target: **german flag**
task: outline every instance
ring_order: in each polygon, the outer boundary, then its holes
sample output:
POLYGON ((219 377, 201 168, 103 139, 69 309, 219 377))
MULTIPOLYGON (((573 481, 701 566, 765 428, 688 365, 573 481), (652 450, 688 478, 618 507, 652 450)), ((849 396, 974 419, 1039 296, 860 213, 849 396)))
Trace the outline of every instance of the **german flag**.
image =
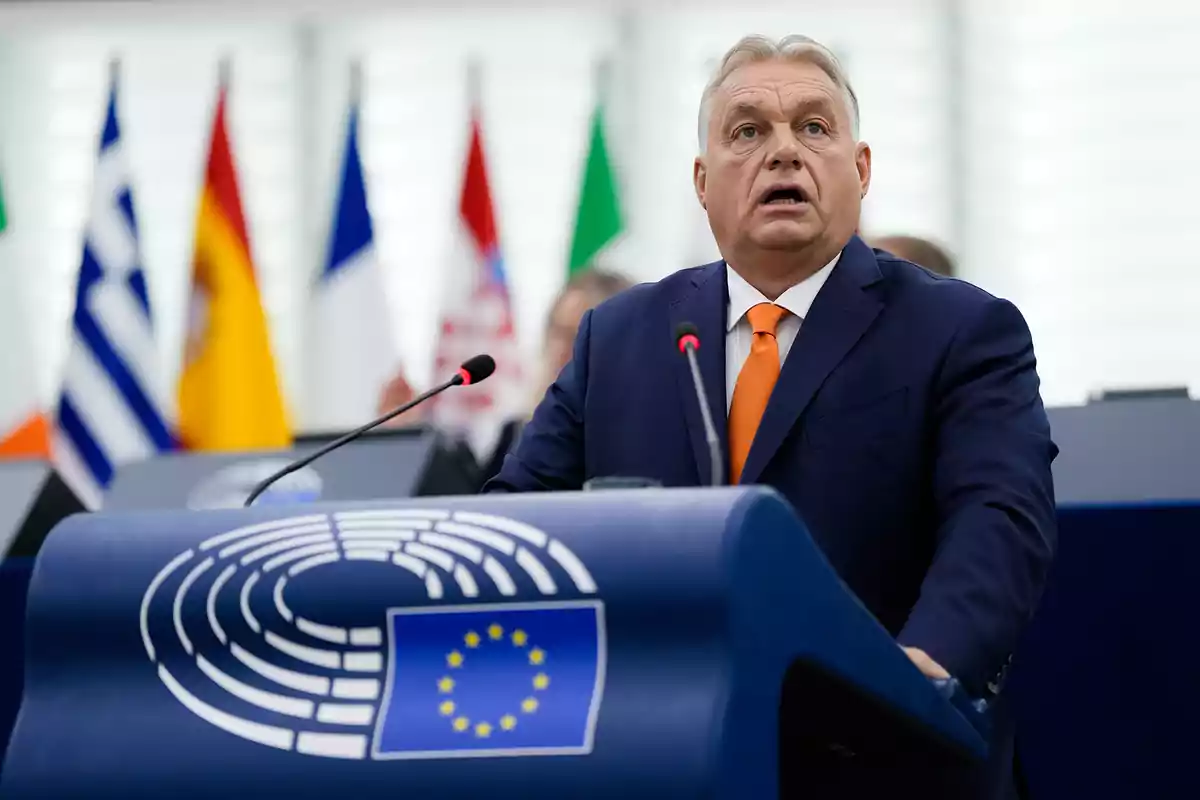
POLYGON ((232 451, 285 447, 292 442, 251 254, 226 124, 227 90, 223 79, 213 125, 205 183, 197 215, 186 352, 179 390, 179 434, 184 447, 195 450, 232 451))

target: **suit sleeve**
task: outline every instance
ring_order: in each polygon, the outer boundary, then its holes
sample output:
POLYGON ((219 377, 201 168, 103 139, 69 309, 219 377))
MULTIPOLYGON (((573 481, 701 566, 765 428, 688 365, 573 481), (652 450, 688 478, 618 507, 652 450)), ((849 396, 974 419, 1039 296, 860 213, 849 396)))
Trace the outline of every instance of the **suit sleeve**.
POLYGON ((583 419, 587 380, 591 321, 593 311, 589 310, 583 316, 576 337, 571 360, 548 390, 521 434, 517 446, 506 457, 498 474, 484 485, 482 492, 519 492, 581 489, 585 476, 583 419))
POLYGON ((922 648, 979 697, 1000 674, 1038 602, 1058 539, 1051 465, 1057 453, 1041 399, 1032 340, 1024 318, 1010 302, 990 298, 987 304, 958 330, 943 364, 936 395, 936 445, 933 479, 938 525, 935 555, 916 604, 898 639, 902 645, 922 648))

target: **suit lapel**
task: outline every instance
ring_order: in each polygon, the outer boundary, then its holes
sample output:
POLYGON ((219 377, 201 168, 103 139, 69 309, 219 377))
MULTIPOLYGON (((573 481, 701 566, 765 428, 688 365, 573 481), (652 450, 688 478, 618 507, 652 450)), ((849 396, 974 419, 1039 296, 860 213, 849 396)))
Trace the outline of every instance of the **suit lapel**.
POLYGON ((848 244, 825 284, 816 297, 783 366, 744 466, 741 482, 747 484, 757 481, 783 441, 829 375, 848 354, 871 325, 883 307, 883 303, 864 289, 882 279, 873 252, 856 236, 848 244))
MULTIPOLYGON (((716 262, 698 270, 687 290, 670 308, 672 330, 670 341, 674 347, 674 327, 683 322, 689 322, 697 327, 701 344, 696 353, 705 391, 721 443, 721 454, 727 453, 725 350, 727 291, 724 262, 716 262)), ((697 400, 687 358, 677 352, 674 358, 677 383, 701 484, 707 484, 711 468, 701 412, 697 400)), ((721 468, 722 474, 728 474, 727 462, 721 468)))

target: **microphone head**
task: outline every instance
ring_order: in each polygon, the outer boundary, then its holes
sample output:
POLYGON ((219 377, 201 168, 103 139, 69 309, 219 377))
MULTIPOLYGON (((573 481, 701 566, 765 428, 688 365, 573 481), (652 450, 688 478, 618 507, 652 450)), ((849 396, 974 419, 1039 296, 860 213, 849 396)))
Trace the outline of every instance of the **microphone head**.
POLYGON ((494 359, 488 354, 480 354, 466 360, 461 366, 458 374, 462 379, 462 385, 468 385, 478 383, 489 377, 494 373, 496 366, 494 359))
POLYGON ((678 324, 675 329, 675 336, 676 344, 680 351, 685 353, 690 346, 693 349, 698 349, 700 345, 697 327, 693 323, 685 321, 678 324))

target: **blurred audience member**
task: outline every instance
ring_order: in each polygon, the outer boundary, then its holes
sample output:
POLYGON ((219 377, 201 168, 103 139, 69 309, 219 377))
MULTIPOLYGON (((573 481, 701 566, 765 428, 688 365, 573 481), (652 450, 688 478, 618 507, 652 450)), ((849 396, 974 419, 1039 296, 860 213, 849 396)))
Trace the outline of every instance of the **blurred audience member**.
POLYGON ((530 412, 540 402, 546 391, 570 360, 576 334, 584 313, 595 306, 633 285, 631 281, 619 273, 599 267, 590 267, 573 276, 564 287, 554 302, 548 317, 541 365, 531 399, 530 412))
MULTIPOLYGON (((542 358, 537 373, 529 410, 536 406, 562 369, 570 360, 577 329, 586 311, 634 284, 630 280, 616 272, 597 267, 590 267, 578 273, 569 280, 554 302, 547 321, 542 358)), ((413 399, 417 394, 402 370, 390 380, 381 393, 378 404, 378 413, 382 414, 413 399)), ((429 404, 425 404, 401 415, 386 423, 386 427, 401 427, 423 424, 429 404)))
POLYGON ((951 257, 943 248, 928 240, 913 236, 893 235, 874 238, 870 241, 871 247, 886 251, 898 257, 924 267, 932 271, 948 277, 955 277, 955 266, 951 257))
MULTIPOLYGON (((418 394, 407 380, 405 374, 402 369, 386 384, 380 395, 377 407, 377 414, 382 415, 388 411, 413 400, 418 394)), ((428 402, 400 415, 388 421, 383 427, 392 428, 419 425, 424 421, 428 402)))

